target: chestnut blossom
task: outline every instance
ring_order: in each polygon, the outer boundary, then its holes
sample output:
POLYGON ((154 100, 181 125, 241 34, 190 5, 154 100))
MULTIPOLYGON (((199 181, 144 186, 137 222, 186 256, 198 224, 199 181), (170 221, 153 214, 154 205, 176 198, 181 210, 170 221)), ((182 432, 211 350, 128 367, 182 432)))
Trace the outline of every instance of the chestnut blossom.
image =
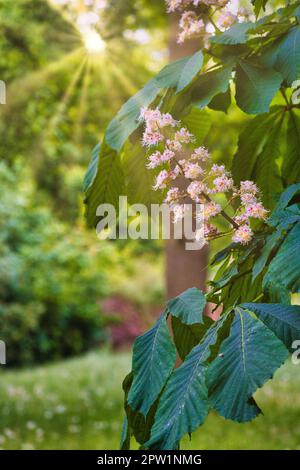
POLYGON ((167 6, 167 11, 170 12, 174 12, 178 10, 182 10, 191 4, 193 0, 166 0, 167 6))
POLYGON ((242 225, 249 224, 249 220, 247 215, 246 213, 242 213, 242 214, 235 216, 233 220, 239 225, 242 225))
POLYGON ((195 202, 199 202, 199 195, 202 193, 207 194, 209 191, 206 185, 200 181, 192 181, 187 188, 187 192, 191 199, 195 201, 195 202))
POLYGON ((181 128, 180 130, 175 133, 175 141, 179 142, 180 143, 189 143, 193 141, 194 140, 194 136, 185 128, 181 128))
POLYGON ((170 204, 177 202, 182 196, 182 194, 178 187, 174 187, 168 190, 165 200, 163 201, 170 204))
POLYGON ((175 157, 175 153, 169 149, 166 149, 161 156, 162 163, 163 162, 167 162, 174 158, 175 157))
POLYGON ((204 234, 205 238, 212 238, 216 237, 219 233, 219 230, 213 225, 209 223, 205 223, 204 226, 204 234))
POLYGON ((229 3, 229 0, 166 0, 167 10, 170 13, 178 11, 181 11, 182 13, 179 23, 180 30, 177 41, 181 45, 185 40, 197 37, 207 37, 207 23, 211 23, 214 27, 215 24, 213 20, 205 14, 205 8, 202 6, 207 7, 207 12, 209 7, 215 7, 215 11, 212 12, 212 16, 221 9, 224 9, 218 18, 218 22, 221 27, 225 29, 231 26, 238 21, 238 16, 240 12, 241 16, 245 18, 245 14, 242 11, 237 13, 237 15, 233 15, 229 10, 223 8, 229 3), (197 14, 197 7, 202 7, 198 12, 206 15, 203 18, 197 14))
POLYGON ((148 157, 148 162, 150 162, 146 165, 148 169, 153 169, 160 165, 161 165, 162 161, 162 156, 161 152, 157 151, 156 152, 152 154, 148 157))
POLYGON ((227 192, 232 189, 233 189, 233 180, 224 174, 223 175, 218 177, 213 180, 214 187, 213 189, 213 193, 220 193, 227 192))
POLYGON ((192 180, 196 179, 201 175, 203 174, 204 170, 196 163, 186 163, 184 166, 184 176, 188 179, 192 179, 192 180))
POLYGON ((261 202, 258 202, 246 207, 245 215, 246 213, 247 217, 250 217, 258 219, 265 220, 267 217, 268 212, 264 207, 261 202))
POLYGON ((174 224, 175 224, 184 218, 184 217, 186 213, 186 205, 184 204, 177 204, 172 206, 173 216, 173 220, 174 224))
POLYGON ((232 238, 233 242, 238 243, 240 243, 244 245, 250 242, 253 236, 253 233, 249 225, 245 224, 245 225, 240 226, 235 232, 232 238))
POLYGON ((221 176, 226 174, 227 173, 224 165, 213 164, 211 168, 211 174, 215 175, 216 176, 221 176))
POLYGON ((166 188, 166 184, 169 179, 170 179, 170 175, 168 171, 167 170, 163 170, 157 175, 155 184, 153 187, 154 190, 162 189, 166 188))
POLYGON ((144 146, 148 147, 156 145, 164 140, 164 139, 163 135, 159 132, 157 131, 155 132, 148 129, 147 128, 143 135, 143 142, 142 140, 143 146, 144 146))
POLYGON ((177 165, 174 169, 169 171, 165 170, 160 171, 160 172, 157 176, 155 181, 155 185, 153 187, 154 190, 163 189, 167 188, 167 183, 178 178, 178 177, 180 173, 180 169, 177 165))
POLYGON ((160 118, 158 120, 158 124, 160 128, 162 128, 168 126, 175 127, 178 125, 178 121, 177 121, 168 113, 164 113, 166 114, 161 114, 160 118))
POLYGON ((214 202, 209 202, 204 205, 204 218, 205 220, 209 220, 210 218, 214 217, 220 213, 222 209, 222 207, 218 204, 214 202))
POLYGON ((255 194, 258 193, 258 189, 254 182, 253 181, 245 180, 246 181, 241 181, 240 186, 240 192, 243 193, 247 192, 255 194))
POLYGON ((182 14, 179 24, 181 30, 178 36, 177 43, 182 44, 186 39, 190 39, 205 34, 205 24, 203 20, 198 18, 197 14, 193 11, 188 11, 182 14))
POLYGON ((204 162, 209 160, 210 159, 210 155, 208 151, 205 147, 202 146, 194 149, 192 154, 191 155, 191 160, 199 160, 204 162))
POLYGON ((182 149, 182 144, 177 140, 175 140, 167 139, 166 144, 167 148, 175 152, 177 151, 181 151, 182 149))
POLYGON ((192 134, 169 114, 162 114, 158 109, 142 109, 141 116, 145 123, 145 128, 143 138, 143 143, 148 141, 149 134, 160 135, 156 140, 158 147, 148 158, 147 168, 154 169, 163 165, 163 169, 158 174, 155 179, 154 190, 167 189, 165 201, 172 208, 174 215, 174 222, 180 221, 185 215, 190 205, 183 202, 186 196, 196 203, 200 203, 204 205, 202 214, 195 213, 196 219, 200 222, 204 221, 206 236, 211 239, 222 234, 218 230, 210 221, 215 217, 222 216, 230 223, 234 242, 244 244, 249 243, 253 236, 250 219, 266 220, 267 212, 259 198, 259 190, 253 181, 248 180, 240 182, 240 188, 235 188, 231 174, 224 165, 212 163, 210 154, 205 147, 194 147, 195 138, 192 134), (223 194, 227 199, 227 203, 224 209, 220 204, 213 200, 216 194, 223 194), (234 208, 235 214, 233 218, 226 214, 225 209, 234 200, 234 208), (180 178, 180 189, 175 181, 180 178))
POLYGON ((242 205, 247 206, 253 204, 255 204, 257 201, 257 199, 255 195, 251 193, 241 193, 240 196, 241 201, 242 205))
POLYGON ((230 27, 235 23, 238 21, 238 17, 230 12, 231 11, 226 11, 222 13, 218 19, 218 23, 220 27, 226 29, 230 27))

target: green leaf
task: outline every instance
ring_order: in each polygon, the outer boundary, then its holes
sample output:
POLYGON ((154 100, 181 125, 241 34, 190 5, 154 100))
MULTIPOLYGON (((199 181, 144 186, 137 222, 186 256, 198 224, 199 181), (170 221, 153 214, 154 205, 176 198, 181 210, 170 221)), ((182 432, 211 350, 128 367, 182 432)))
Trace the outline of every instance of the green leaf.
POLYGON ((182 120, 182 124, 189 129, 190 132, 195 136, 196 140, 196 145, 200 145, 203 144, 204 140, 211 128, 212 120, 210 114, 205 110, 201 110, 197 108, 192 108, 191 112, 186 116, 182 120))
POLYGON ((234 321, 229 336, 222 345, 220 355, 216 358, 208 369, 207 378, 210 403, 223 417, 239 422, 249 421, 258 415, 260 411, 257 406, 249 401, 256 390, 272 377, 277 368, 281 366, 288 356, 286 348, 262 322, 241 309, 237 309, 234 321))
POLYGON ((187 290, 175 298, 168 301, 167 305, 167 309, 170 314, 180 319, 183 323, 188 325, 200 323, 203 323, 203 313, 206 302, 206 299, 204 295, 199 289, 194 287, 187 290))
POLYGON ((221 111, 227 113, 229 106, 230 108, 231 100, 231 95, 230 88, 229 86, 227 90, 225 93, 221 93, 215 96, 212 100, 209 105, 209 108, 214 110, 221 111))
POLYGON ((227 268, 227 264, 229 260, 226 260, 224 265, 221 266, 218 271, 213 280, 211 283, 215 289, 221 289, 225 287, 231 280, 239 274, 237 262, 232 262, 227 268))
POLYGON ((127 416, 126 415, 123 421, 122 431, 120 441, 120 450, 129 450, 130 448, 130 434, 127 416))
POLYGON ((135 95, 128 100, 121 108, 114 119, 109 123, 105 136, 107 144, 113 149, 119 152, 127 139, 142 123, 138 120, 141 108, 149 106, 156 98, 160 90, 155 79, 153 79, 135 95))
POLYGON ((279 287, 281 286, 293 293, 296 293, 300 291, 300 222, 298 222, 289 232, 279 249, 276 255, 272 260, 263 281, 263 287, 267 288, 269 284, 279 287))
POLYGON ((191 101, 195 103, 195 106, 201 109, 207 106, 211 102, 214 97, 220 93, 224 93, 227 91, 230 78, 232 74, 232 67, 223 67, 211 72, 200 75, 192 89, 192 94, 191 101))
POLYGON ((97 171, 98 162, 100 149, 100 144, 97 144, 94 148, 92 152, 91 159, 86 173, 84 178, 83 187, 83 191, 86 192, 92 184, 96 175, 97 171))
POLYGON ((188 59, 182 70, 178 80, 177 91, 176 89, 177 93, 181 91, 188 86, 201 69, 203 64, 203 55, 201 51, 199 51, 196 53, 188 59))
POLYGON ((280 213, 287 208, 287 207, 293 198, 299 194, 300 194, 300 183, 298 183, 290 186, 281 194, 277 204, 273 212, 272 216, 268 221, 269 224, 270 222, 274 216, 274 223, 270 224, 274 226, 278 223, 278 221, 275 217, 277 213, 280 213))
POLYGON ((123 382, 123 387, 125 398, 125 407, 127 422, 127 424, 125 420, 121 438, 121 446, 123 446, 123 449, 130 444, 130 437, 132 433, 137 442, 143 445, 145 441, 149 439, 152 426, 154 422, 154 418, 158 403, 159 397, 157 399, 151 407, 146 417, 141 413, 136 411, 131 408, 127 401, 129 391, 132 385, 133 379, 133 372, 130 372, 125 378, 123 382))
POLYGON ((281 240, 283 236, 283 232, 278 230, 277 230, 271 234, 267 237, 266 242, 259 256, 254 264, 252 272, 253 280, 255 280, 262 272, 265 267, 268 260, 271 254, 274 249, 279 243, 281 240))
POLYGON ((248 37, 247 32, 255 25, 251 22, 246 22, 242 23, 237 23, 235 24, 224 32, 220 34, 214 36, 209 40, 213 43, 219 44, 230 45, 244 44, 248 41, 248 37))
POLYGON ((128 200, 129 204, 136 204, 134 203, 144 204, 147 208, 151 208, 151 204, 157 203, 161 203, 163 198, 163 193, 160 191, 154 191, 153 186, 155 171, 146 168, 147 162, 146 154, 139 141, 133 145, 128 142, 124 148, 124 153, 122 157, 122 164, 125 174, 128 200))
POLYGON ((282 193, 277 203, 275 208, 272 213, 267 222, 270 226, 279 228, 284 230, 288 229, 290 225, 298 221, 299 220, 300 212, 298 208, 293 206, 289 206, 289 204, 293 198, 300 194, 300 183, 289 186, 283 193, 282 193))
MULTIPOLYGON (((104 140, 100 150, 97 172, 93 174, 93 180, 91 180, 91 173, 88 179, 87 183, 91 182, 86 192, 85 200, 86 208, 86 216, 89 226, 95 226, 97 222, 96 210, 99 205, 104 203, 111 204, 116 208, 118 207, 120 194, 126 194, 125 179, 122 165, 121 164, 120 155, 109 147, 104 140)), ((94 163, 94 169, 96 164, 94 163)))
POLYGON ((256 17, 258 17, 261 10, 261 9, 265 10, 266 5, 268 1, 269 0, 252 0, 252 2, 254 5, 254 10, 256 17))
POLYGON ((277 46, 276 51, 276 60, 274 65, 275 69, 279 71, 284 79, 286 80, 288 86, 291 86, 294 81, 300 78, 300 26, 296 26, 290 30, 283 40, 281 40, 277 46))
POLYGON ((236 100, 239 107, 245 112, 249 114, 261 114, 269 111, 269 107, 273 98, 280 87, 282 80, 281 75, 273 69, 267 68, 259 64, 240 60, 236 72, 236 100))
POLYGON ((256 182, 262 193, 262 200, 267 208, 273 208, 275 204, 275 196, 282 191, 282 185, 278 161, 281 155, 280 149, 281 137, 281 131, 283 123, 282 117, 280 117, 278 122, 274 123, 272 130, 270 128, 264 147, 261 152, 257 157, 256 163, 252 177, 256 182))
POLYGON ((239 183, 242 180, 246 180, 252 178, 257 158, 262 151, 269 134, 269 130, 272 129, 278 118, 279 111, 276 107, 275 111, 272 109, 270 114, 266 114, 260 115, 249 121, 244 129, 239 136, 238 144, 238 148, 233 160, 232 171, 235 182, 239 183))
POLYGON ((228 330, 229 318, 225 316, 210 328, 202 342, 193 349, 186 358, 184 363, 177 369, 173 373, 161 397, 160 402, 155 417, 155 421, 151 433, 149 441, 144 445, 152 449, 169 450, 176 449, 182 436, 187 433, 191 433, 200 425, 204 422, 209 410, 206 382, 205 376, 208 364, 219 348, 219 344, 228 330))
POLYGON ((242 308, 247 309, 255 313, 264 323, 269 329, 273 331, 276 335, 286 346, 290 352, 293 352, 292 343, 300 338, 300 306, 295 306, 280 304, 268 304, 246 303, 241 305, 242 308))
POLYGON ((300 159, 300 114, 299 110, 290 109, 289 111, 288 124, 286 138, 286 150, 283 161, 282 171, 283 177, 287 184, 297 183, 300 179, 300 167, 299 163, 300 159))
POLYGON ((199 323, 200 324, 187 325, 183 323, 176 317, 172 317, 172 327, 174 340, 179 356, 183 361, 189 353, 200 341, 203 337, 209 327, 212 325, 213 321, 208 317, 206 315, 203 319, 203 324, 199 323))
POLYGON ((174 366, 176 358, 176 351, 171 339, 166 320, 165 313, 150 330, 135 340, 133 351, 133 382, 128 395, 128 404, 135 410, 137 410, 146 415, 161 391, 167 380, 174 366))

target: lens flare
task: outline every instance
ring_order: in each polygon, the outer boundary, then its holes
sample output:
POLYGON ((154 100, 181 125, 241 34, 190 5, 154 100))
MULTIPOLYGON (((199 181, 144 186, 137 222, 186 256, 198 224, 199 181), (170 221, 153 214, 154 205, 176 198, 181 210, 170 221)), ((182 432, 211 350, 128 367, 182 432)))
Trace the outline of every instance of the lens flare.
POLYGON ((88 30, 82 32, 83 39, 85 48, 88 53, 91 54, 98 54, 104 51, 106 46, 105 42, 103 40, 100 35, 96 30, 92 29, 88 29, 88 30))

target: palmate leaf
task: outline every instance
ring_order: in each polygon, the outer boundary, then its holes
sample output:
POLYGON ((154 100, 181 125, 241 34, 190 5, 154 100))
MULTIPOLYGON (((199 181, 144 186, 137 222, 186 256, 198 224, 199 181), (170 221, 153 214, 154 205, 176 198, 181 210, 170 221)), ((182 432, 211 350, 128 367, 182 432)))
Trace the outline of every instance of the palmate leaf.
POLYGON ((98 158, 100 150, 100 144, 98 144, 93 148, 91 159, 86 173, 84 178, 83 187, 83 192, 87 192, 88 189, 92 184, 97 172, 98 158))
POLYGON ((296 293, 300 292, 300 222, 297 222, 288 234, 279 249, 276 255, 272 260, 270 264, 267 272, 264 278, 263 285, 264 289, 268 289, 274 285, 280 289, 281 288, 293 293, 296 293))
POLYGON ((254 392, 272 377, 277 368, 281 366, 288 356, 288 351, 278 338, 259 320, 244 310, 237 308, 234 321, 232 325, 229 337, 222 344, 220 354, 209 367, 207 377, 210 404, 224 417, 239 422, 250 421, 258 415, 260 410, 251 399, 254 392))
POLYGON ((252 4, 254 5, 254 11, 257 18, 259 14, 262 9, 265 10, 266 5, 268 2, 268 0, 252 0, 252 4))
POLYGON ((260 254, 260 255, 255 262, 253 266, 252 273, 252 277, 254 281, 261 273, 262 273, 270 256, 275 247, 279 244, 283 236, 283 231, 279 230, 277 230, 271 234, 266 238, 266 242, 260 254))
POLYGON ((218 111, 222 111, 226 113, 231 104, 231 94, 230 87, 228 87, 227 91, 224 93, 220 93, 213 98, 209 105, 208 105, 210 109, 218 111))
POLYGON ((120 450, 129 450, 130 448, 130 432, 129 428, 128 419, 126 415, 123 421, 121 436, 120 441, 120 450))
POLYGON ((203 55, 201 51, 199 51, 196 53, 188 59, 181 72, 179 77, 176 91, 179 92, 181 91, 190 84, 192 80, 198 73, 201 69, 203 64, 203 55))
POLYGON ((257 158, 252 177, 255 181, 262 192, 262 199, 266 207, 269 209, 273 208, 275 204, 275 198, 282 190, 282 185, 278 161, 281 155, 280 146, 281 140, 280 140, 283 123, 283 116, 279 116, 277 120, 273 123, 273 128, 269 130, 268 136, 264 146, 261 152, 257 157, 257 158))
POLYGON ((184 360, 189 353, 201 340, 206 332, 213 322, 209 317, 205 316, 203 319, 203 323, 198 323, 190 325, 187 325, 179 320, 177 317, 172 317, 172 327, 174 343, 175 343, 177 351, 181 359, 184 360))
MULTIPOLYGON (((300 167, 299 163, 300 159, 300 111, 295 109, 290 109, 289 111, 288 124, 286 138, 286 149, 282 169, 283 178, 287 184, 297 183, 300 179, 300 167)), ((299 39, 300 42, 300 36, 299 39)))
POLYGON ((280 72, 282 76, 285 80, 288 86, 291 86, 294 81, 300 78, 300 26, 296 26, 290 30, 282 40, 277 44, 275 57, 274 68, 280 72))
POLYGON ((212 122, 212 119, 210 115, 206 110, 202 110, 197 108, 192 108, 191 112, 186 116, 182 120, 183 126, 187 127, 191 133, 195 136, 196 141, 195 142, 196 145, 201 145, 210 130, 212 122))
POLYGON ((204 422, 209 410, 208 399, 205 375, 209 361, 214 358, 221 342, 228 332, 229 324, 231 320, 229 316, 224 316, 208 330, 206 335, 200 344, 193 348, 181 366, 174 371, 163 392, 159 403, 149 441, 145 443, 145 446, 151 449, 171 450, 176 449, 181 438, 184 434, 193 432, 196 428, 204 422))
POLYGON ((95 226, 97 222, 96 212, 98 205, 106 203, 118 208, 119 195, 126 195, 126 189, 124 173, 120 158, 120 154, 110 148, 105 141, 104 141, 99 149, 99 155, 97 159, 97 150, 95 147, 92 159, 85 182, 86 188, 85 196, 86 212, 87 223, 91 226, 95 226), (99 168, 101 168, 101 172, 99 172, 99 168))
POLYGON ((121 450, 126 450, 130 449, 130 439, 132 434, 136 441, 142 445, 149 439, 151 430, 154 420, 155 413, 157 408, 158 400, 159 398, 154 402, 146 416, 139 412, 134 410, 130 406, 127 401, 129 392, 133 381, 133 372, 130 372, 125 378, 123 382, 123 387, 125 399, 124 402, 126 414, 123 424, 121 436, 120 441, 120 446, 121 450))
POLYGON ((276 335, 285 345, 291 353, 293 350, 292 345, 294 341, 300 338, 300 306, 295 306, 279 304, 268 304, 246 303, 241 305, 242 308, 254 312, 265 324, 269 329, 273 331, 276 335))
POLYGON ((210 40, 213 43, 219 44, 230 45, 244 44, 247 42, 248 38, 247 32, 255 25, 251 22, 244 22, 242 23, 238 23, 234 25, 222 33, 212 37, 210 40))
POLYGON ((147 160, 145 152, 140 142, 136 142, 133 146, 129 141, 124 147, 124 152, 121 160, 125 177, 126 183, 128 200, 129 204, 134 204, 136 203, 143 204, 148 208, 150 208, 151 204, 157 203, 161 203, 163 199, 163 193, 160 191, 154 191, 153 188, 154 175, 155 171, 147 169, 147 160))
POLYGON ((167 309, 169 313, 173 316, 179 318, 184 324, 188 325, 200 323, 203 323, 203 313, 206 302, 206 299, 204 295, 199 289, 194 287, 187 290, 175 298, 168 301, 167 305, 167 309))
POLYGON ((239 107, 245 112, 249 114, 261 114, 269 111, 269 107, 273 98, 280 87, 282 80, 282 76, 277 72, 260 64, 244 60, 240 60, 237 66, 236 73, 236 100, 239 107))
POLYGON ((281 156, 281 137, 284 130, 284 120, 285 114, 282 107, 275 107, 270 115, 266 115, 258 116, 250 121, 239 137, 238 148, 233 161, 232 171, 234 178, 237 183, 243 180, 249 179, 255 181, 262 192, 263 200, 267 208, 272 209, 275 203, 275 199, 282 188, 279 165, 278 163, 281 156), (265 175, 268 175, 267 179, 265 175))
POLYGON ((253 175, 254 170, 258 155, 262 152, 264 146, 269 134, 269 130, 273 128, 278 119, 278 116, 283 112, 283 108, 274 107, 269 114, 260 115, 249 121, 244 129, 239 136, 237 153, 234 156, 232 170, 234 180, 238 183, 242 180, 251 179, 253 175))
POLYGON ((147 332, 136 339, 133 349, 133 381, 128 396, 128 403, 134 410, 139 411, 143 414, 146 415, 158 396, 166 382, 174 366, 176 358, 176 351, 171 339, 166 320, 166 314, 163 314, 154 326, 147 332))
POLYGON ((282 223, 286 217, 290 218, 292 207, 288 207, 293 198, 300 194, 300 183, 297 183, 290 186, 281 194, 279 199, 271 215, 268 220, 268 225, 275 227, 282 223))
POLYGON ((229 85, 229 81, 232 75, 232 67, 226 66, 199 76, 197 80, 193 86, 191 92, 191 102, 197 107, 201 109, 207 106, 211 102, 214 97, 220 93, 225 93, 227 90, 229 85))

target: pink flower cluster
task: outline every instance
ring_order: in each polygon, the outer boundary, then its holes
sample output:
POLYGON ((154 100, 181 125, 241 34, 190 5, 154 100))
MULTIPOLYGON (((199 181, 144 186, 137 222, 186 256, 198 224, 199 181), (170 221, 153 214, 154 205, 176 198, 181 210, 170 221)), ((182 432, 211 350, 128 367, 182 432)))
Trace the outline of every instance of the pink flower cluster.
POLYGON ((211 34, 212 30, 215 32, 218 28, 224 30, 230 27, 241 19, 249 19, 249 12, 244 9, 239 10, 236 14, 233 14, 227 6, 230 0, 166 0, 167 10, 169 13, 178 11, 183 12, 179 23, 180 31, 178 38, 178 43, 182 44, 185 40, 197 37, 201 37, 205 39, 211 34), (202 8, 198 13, 196 8, 201 6, 202 8), (207 11, 203 10, 203 6, 207 6, 207 11), (210 28, 206 27, 210 24, 210 28), (209 7, 215 7, 212 9, 209 7))
POLYGON ((238 188, 234 186, 234 182, 230 173, 223 165, 213 163, 209 151, 204 147, 195 146, 195 137, 168 113, 164 114, 157 109, 148 109, 142 108, 141 117, 145 124, 145 129, 143 135, 143 145, 149 149, 155 147, 153 153, 149 152, 147 167, 151 169, 162 168, 156 176, 153 188, 157 190, 167 190, 165 202, 171 205, 174 215, 174 223, 184 217, 187 204, 183 203, 187 198, 193 201, 204 205, 204 228, 206 237, 211 238, 221 235, 211 220, 222 214, 229 221, 233 232, 232 240, 237 243, 246 244, 252 239, 251 219, 265 220, 268 213, 259 198, 259 191, 254 182, 246 180, 241 182, 238 188), (230 213, 226 213, 219 203, 213 199, 221 194, 226 196, 226 206, 230 213), (180 187, 177 185, 180 179, 180 187))

